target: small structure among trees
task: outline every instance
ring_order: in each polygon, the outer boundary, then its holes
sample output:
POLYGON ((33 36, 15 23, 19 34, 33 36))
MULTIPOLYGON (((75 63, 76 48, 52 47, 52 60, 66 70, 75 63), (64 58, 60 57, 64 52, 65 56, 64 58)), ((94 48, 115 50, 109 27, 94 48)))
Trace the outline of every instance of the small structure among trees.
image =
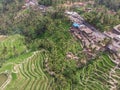
POLYGON ((120 34, 120 24, 116 26, 115 25, 114 29, 116 32, 120 34))
POLYGON ((38 3, 37 0, 25 0, 25 5, 21 7, 24 9, 31 6, 35 6, 39 4, 38 3))
POLYGON ((111 44, 108 45, 108 48, 111 52, 116 53, 117 56, 120 57, 120 28, 119 30, 120 24, 116 26, 115 26, 112 31, 106 32, 104 32, 108 37, 112 39, 111 44))

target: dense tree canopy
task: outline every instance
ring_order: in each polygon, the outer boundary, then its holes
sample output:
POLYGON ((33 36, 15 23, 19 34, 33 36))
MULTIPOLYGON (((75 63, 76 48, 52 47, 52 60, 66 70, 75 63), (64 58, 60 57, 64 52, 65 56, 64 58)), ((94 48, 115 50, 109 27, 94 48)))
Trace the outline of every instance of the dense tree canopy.
POLYGON ((120 0, 95 0, 97 4, 105 5, 107 7, 111 9, 115 10, 115 11, 120 9, 120 0))

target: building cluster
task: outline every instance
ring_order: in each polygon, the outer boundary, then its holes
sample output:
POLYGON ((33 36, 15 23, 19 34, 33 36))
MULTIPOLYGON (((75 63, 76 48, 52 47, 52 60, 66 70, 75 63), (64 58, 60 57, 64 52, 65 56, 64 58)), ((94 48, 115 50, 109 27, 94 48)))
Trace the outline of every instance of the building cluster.
POLYGON ((68 52, 66 56, 67 56, 68 59, 72 59, 77 60, 80 58, 78 57, 71 52, 68 52))
POLYGON ((85 47, 90 48, 91 47, 92 48, 96 48, 98 51, 101 47, 99 46, 103 46, 104 48, 105 44, 101 42, 104 41, 106 38, 107 37, 103 34, 94 29, 95 28, 91 26, 86 23, 85 22, 83 18, 78 14, 75 12, 70 12, 66 11, 66 12, 68 15, 68 16, 73 23, 73 26, 71 27, 71 31, 77 38, 81 39, 85 46, 85 47))
MULTIPOLYGON (((119 29, 120 25, 116 25, 118 26, 115 26, 113 30, 108 32, 104 32, 106 36, 109 36, 107 37, 111 38, 111 42, 108 46, 108 49, 112 52, 114 52, 117 56, 118 57, 120 57, 120 30, 119 29)), ((119 59, 120 58, 118 58, 118 59, 119 59)))
POLYGON ((45 13, 47 9, 47 7, 43 5, 39 5, 37 0, 25 0, 25 3, 22 7, 22 9, 29 9, 30 7, 34 7, 34 10, 39 10, 43 13, 45 13))
POLYGON ((32 7, 38 5, 38 4, 37 0, 25 0, 25 5, 22 6, 23 9, 27 8, 31 6, 32 7))
POLYGON ((97 30, 93 27, 84 21, 84 20, 80 15, 75 12, 71 12, 67 11, 65 12, 66 14, 70 19, 73 23, 73 24, 70 30, 73 34, 76 37, 81 40, 82 45, 90 52, 93 53, 94 50, 95 52, 99 51, 97 52, 102 51, 109 50, 110 52, 115 53, 116 57, 118 57, 119 59, 120 55, 120 31, 118 29, 119 26, 114 27, 114 28, 115 29, 110 32, 106 32, 102 33, 97 30))

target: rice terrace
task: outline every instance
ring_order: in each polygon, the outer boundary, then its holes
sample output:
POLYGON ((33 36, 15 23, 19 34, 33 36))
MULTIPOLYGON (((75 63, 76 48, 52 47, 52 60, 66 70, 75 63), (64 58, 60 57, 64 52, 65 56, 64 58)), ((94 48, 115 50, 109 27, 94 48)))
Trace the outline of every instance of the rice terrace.
POLYGON ((120 90, 120 0, 1 0, 0 3, 0 90, 120 90))

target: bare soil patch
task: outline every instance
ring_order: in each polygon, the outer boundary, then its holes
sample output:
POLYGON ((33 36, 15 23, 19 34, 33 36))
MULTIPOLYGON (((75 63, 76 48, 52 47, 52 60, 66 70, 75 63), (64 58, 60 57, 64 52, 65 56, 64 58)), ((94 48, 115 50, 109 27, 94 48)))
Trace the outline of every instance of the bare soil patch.
POLYGON ((4 35, 0 35, 0 41, 2 41, 8 37, 4 35))

